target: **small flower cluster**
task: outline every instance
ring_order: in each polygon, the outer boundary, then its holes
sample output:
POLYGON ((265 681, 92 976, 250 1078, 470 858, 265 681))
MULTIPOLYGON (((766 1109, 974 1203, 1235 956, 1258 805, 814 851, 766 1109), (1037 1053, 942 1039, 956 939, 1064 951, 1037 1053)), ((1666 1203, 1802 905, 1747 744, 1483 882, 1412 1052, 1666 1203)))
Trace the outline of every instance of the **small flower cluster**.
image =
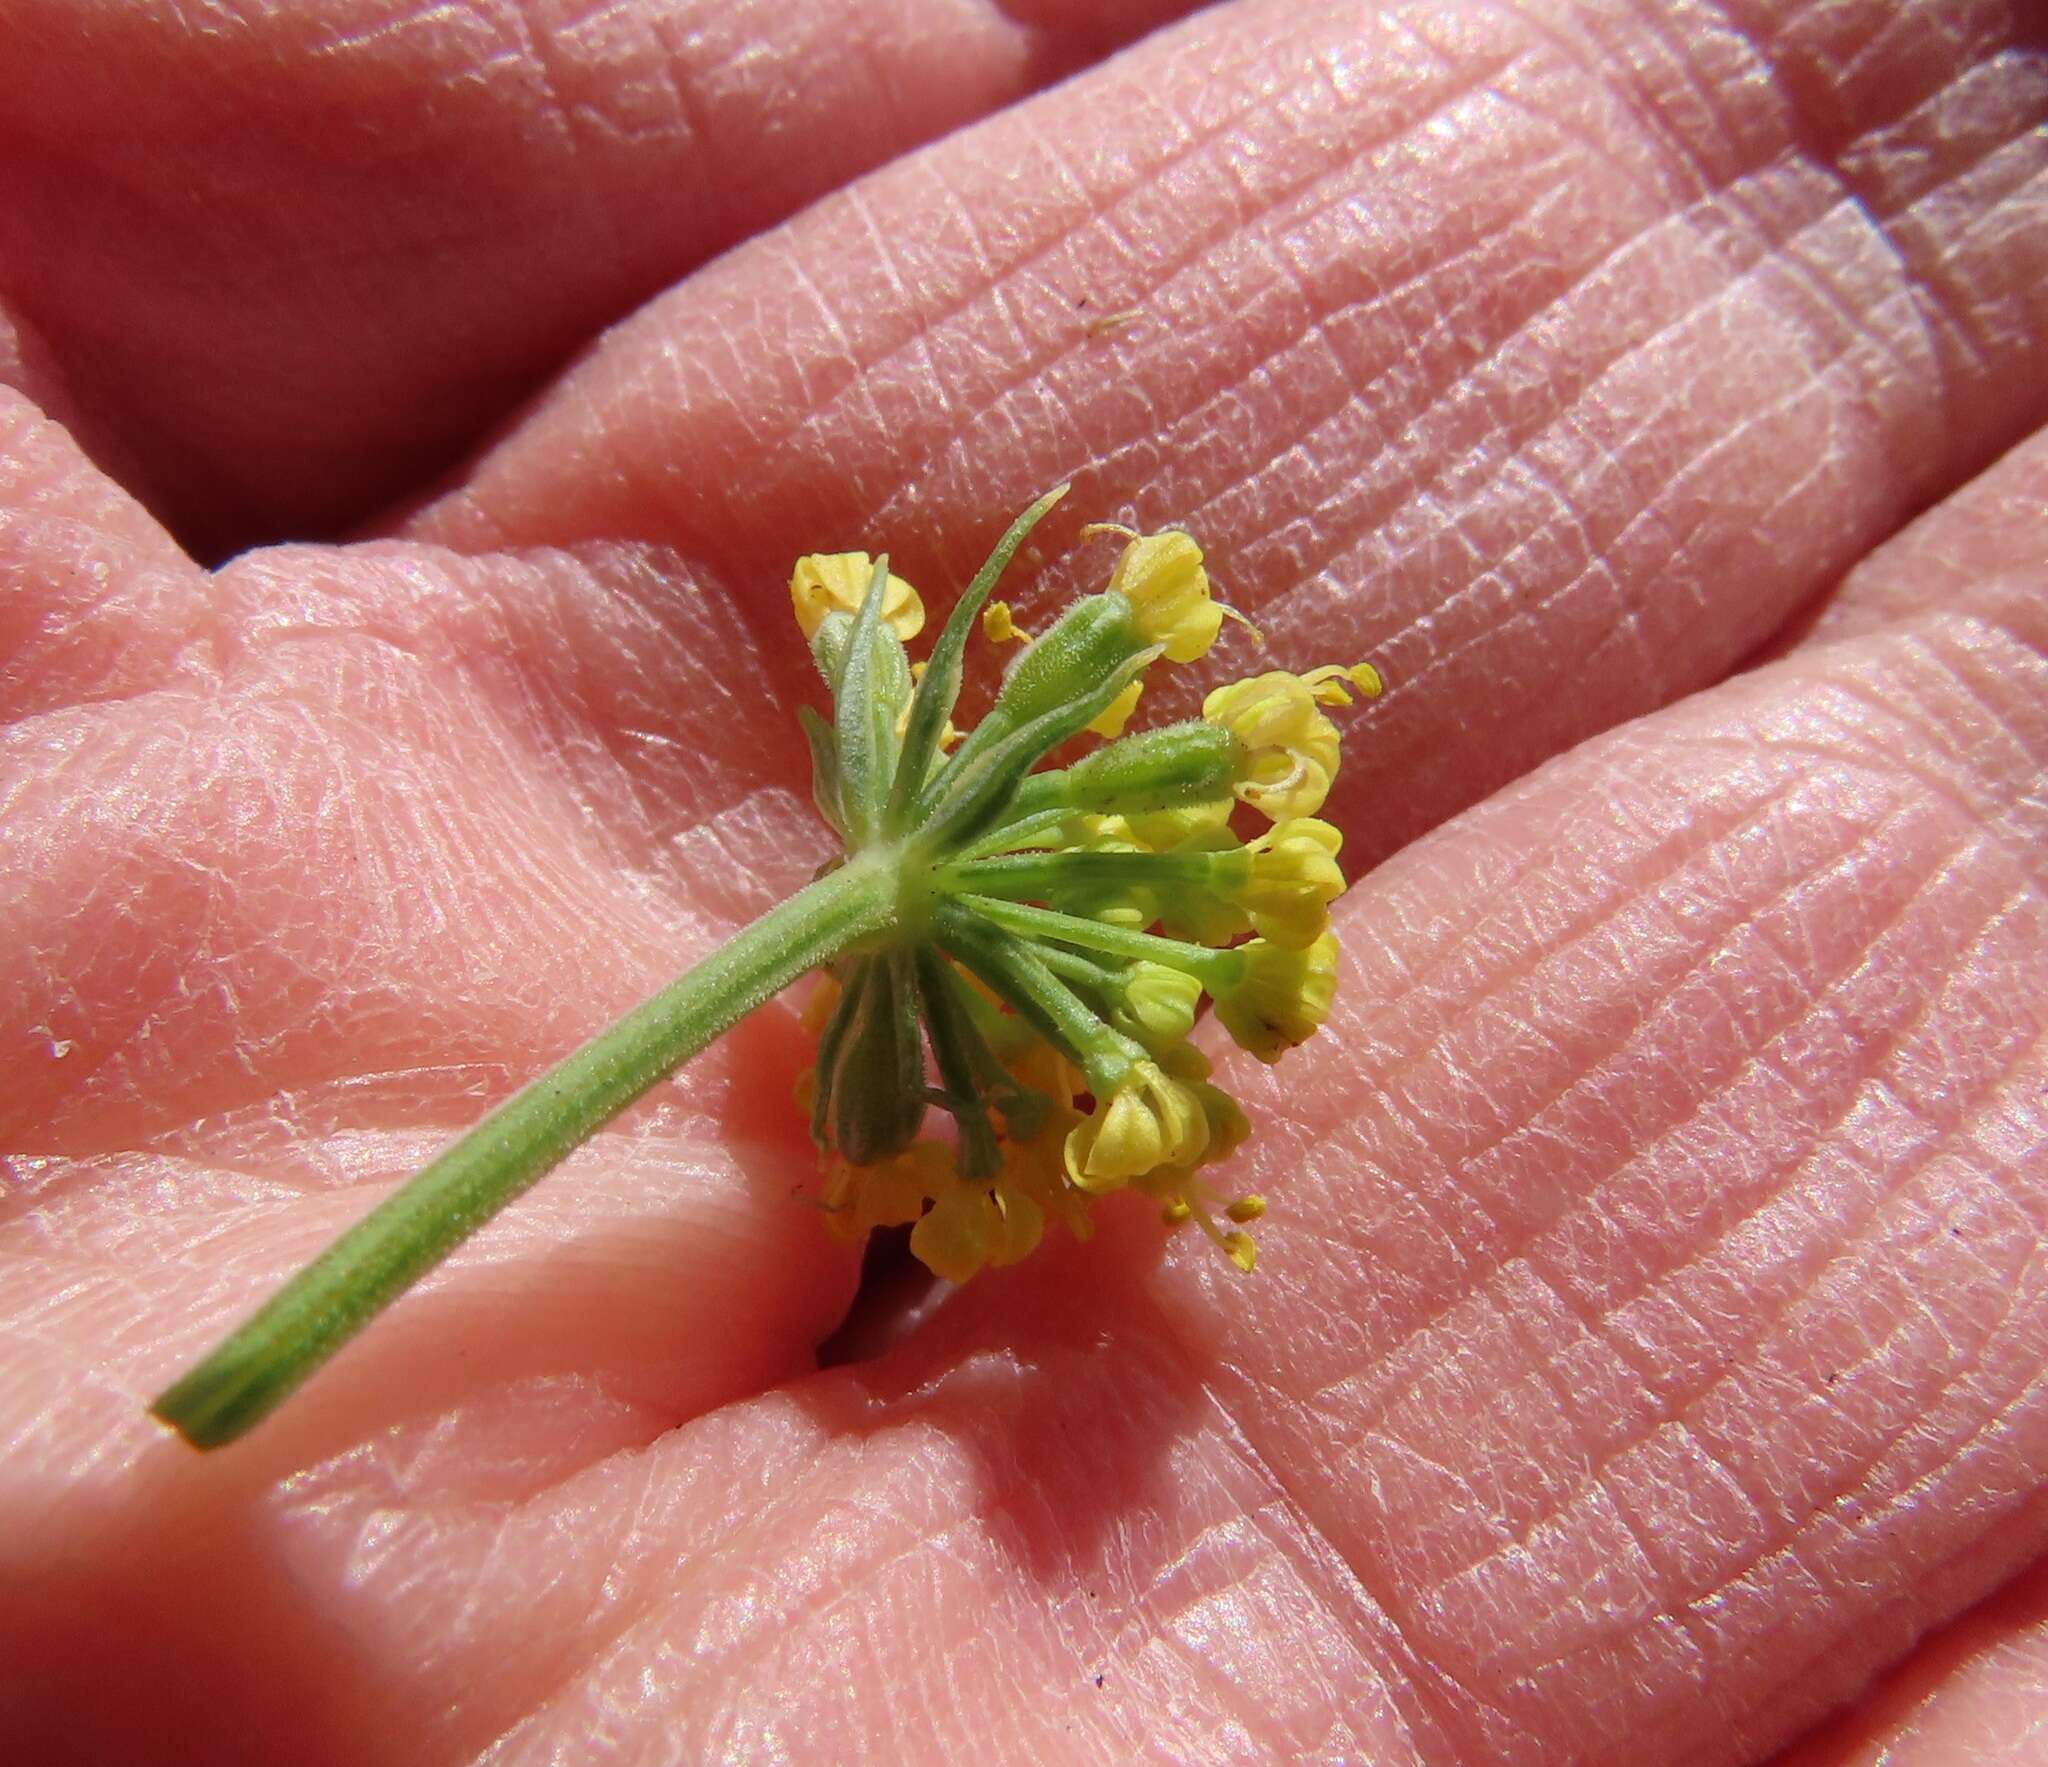
POLYGON ((1062 485, 1018 516, 957 604, 924 664, 912 665, 903 645, 923 628, 924 606, 910 585, 861 552, 802 558, 790 582, 793 611, 835 700, 830 721, 802 708, 819 810, 843 840, 846 856, 519 1090, 341 1235, 154 1401, 150 1410, 197 1448, 219 1447, 258 1425, 373 1317, 597 1130, 771 996, 822 966, 818 1064, 806 1080, 813 1135, 828 1161, 825 1207, 849 1239, 882 1224, 912 1224, 912 1250, 954 1282, 1027 1255, 1052 1218, 1085 1237, 1095 1199, 1125 1188, 1150 1196, 1171 1224, 1193 1219, 1246 1272, 1260 1197, 1211 1204, 1197 1176, 1244 1141, 1248 1123, 1187 1038, 1205 992, 1236 1042, 1269 1063, 1316 1031, 1329 1013, 1338 963, 1327 910, 1342 887, 1336 830, 1316 819, 1338 762, 1338 733, 1324 711, 1380 689, 1369 666, 1266 673, 1212 692, 1199 719, 1123 736, 1149 665, 1203 656, 1229 611, 1213 601, 1198 545, 1184 533, 1130 534, 1106 591, 1083 599, 1034 639, 989 594, 1017 548, 1067 488, 1062 485), (966 644, 977 619, 994 642, 1023 642, 991 709, 970 732, 953 728, 966 644), (1068 768, 1034 769, 1083 731, 1106 740, 1068 768), (1240 802, 1271 824, 1249 841, 1229 826, 1240 802), (919 1139, 932 1106, 955 1119, 951 1139, 919 1139))
POLYGON ((1123 736, 1148 666, 1203 657, 1233 612, 1214 600, 1199 545, 1181 531, 1125 537, 1109 583, 1033 638, 989 592, 1014 548, 1061 491, 1022 516, 955 609, 927 664, 912 665, 902 646, 925 622, 917 592, 864 552, 802 558, 791 579, 792 607, 837 705, 831 722, 806 712, 817 804, 853 857, 882 853, 899 879, 895 927, 837 960, 813 1008, 819 1061, 799 1087, 828 1170, 823 1200, 836 1231, 855 1241, 877 1226, 912 1225, 911 1250, 938 1275, 956 1282, 1028 1255, 1052 1219, 1085 1238, 1095 1199, 1128 1188, 1154 1199, 1171 1225, 1192 1220, 1247 1273, 1263 1198, 1211 1199, 1199 1174, 1243 1143, 1249 1124, 1188 1037, 1205 993, 1234 1041, 1266 1063, 1310 1037, 1329 1015, 1338 968, 1328 909, 1343 888, 1337 829, 1316 818, 1338 767, 1339 735, 1326 710, 1380 691, 1370 665, 1262 673, 1212 691, 1199 719, 1123 736), (952 729, 967 635, 976 618, 992 642, 1023 641, 989 713, 968 733, 952 729), (1107 740, 1071 766, 1034 770, 1050 752, 1087 731, 1107 740), (1240 803, 1265 818, 1265 831, 1244 840, 1231 825, 1240 803), (919 1139, 932 1106, 953 1117, 952 1137, 919 1139))

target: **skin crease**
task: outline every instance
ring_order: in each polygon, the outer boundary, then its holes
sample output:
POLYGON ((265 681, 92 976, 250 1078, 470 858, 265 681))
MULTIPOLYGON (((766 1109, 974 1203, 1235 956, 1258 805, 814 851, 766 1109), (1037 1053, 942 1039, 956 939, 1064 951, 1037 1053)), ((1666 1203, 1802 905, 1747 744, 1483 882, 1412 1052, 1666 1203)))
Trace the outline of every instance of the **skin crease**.
MULTIPOLYGON (((291 100, 329 65, 284 41, 273 125, 226 148, 177 109, 212 92, 205 44, 179 37, 159 125, 219 176, 193 198, 210 254, 245 248, 292 361, 256 326, 245 373, 211 381, 230 336, 154 299, 149 201, 113 202, 39 311, 56 151, 0 202, 12 393, 0 392, 0 1113, 0 1732, 29 1760, 763 1759, 1751 1761, 2023 1760, 2042 1713, 2048 1089, 2048 600, 2042 296, 2048 248, 2048 61, 2021 5, 1438 5, 1221 5, 780 221, 845 168, 776 170, 707 244, 749 240, 629 315, 680 263, 578 285, 582 214, 523 244, 546 348, 457 320, 517 306, 461 241, 362 209, 444 330, 395 358, 347 333, 239 219, 317 205, 360 148, 289 151, 291 100), (1030 552, 1020 620, 1107 568, 1084 520, 1187 521, 1283 665, 1372 655, 1392 688, 1348 726, 1344 989, 1329 1031, 1276 1072, 1225 1059, 1260 1133, 1220 1183, 1272 1195, 1253 1280, 1135 1211, 874 1333, 878 1356, 814 1373, 857 1271, 800 1201, 812 1165, 787 1094, 806 1041, 773 1007, 579 1153, 241 1447, 200 1458, 149 1425, 140 1406, 235 1316, 507 1088, 644 994, 823 858, 788 702, 810 689, 780 591, 794 548, 877 545, 942 603, 1016 505, 1069 474, 1077 489, 1030 552), (533 389, 515 424, 351 547, 275 546, 204 573, 133 492, 221 549, 332 517, 379 489, 392 413, 459 383, 533 389), (191 354, 126 380, 87 360, 147 361, 168 333, 191 354)), ((173 15, 33 7, 23 39, 163 60, 173 15)), ((524 98, 482 130, 459 106, 383 125, 500 160, 524 98)), ((114 98, 58 61, 38 112, 95 141, 114 98)), ((1265 659, 1238 637, 1147 699, 1164 712, 1265 659)), ((602 155, 559 176, 633 216, 650 173, 602 155)), ((924 80, 866 163, 945 129, 924 80)), ((764 23, 761 63, 832 82, 764 23)), ((494 408, 485 397, 437 417, 444 449, 494 408)), ((962 30, 1066 25, 961 8, 962 30)), ((375 46, 381 13, 327 19, 375 46)))

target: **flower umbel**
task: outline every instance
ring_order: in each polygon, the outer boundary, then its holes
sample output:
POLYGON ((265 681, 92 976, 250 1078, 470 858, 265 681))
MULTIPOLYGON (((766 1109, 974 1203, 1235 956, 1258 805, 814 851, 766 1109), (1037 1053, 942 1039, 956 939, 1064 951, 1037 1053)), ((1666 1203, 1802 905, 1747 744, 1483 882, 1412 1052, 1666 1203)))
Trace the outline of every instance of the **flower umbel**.
POLYGON ((806 555, 790 577, 791 610, 834 700, 830 719, 803 708, 818 808, 845 848, 810 884, 511 1099, 335 1243, 151 1407, 197 1447, 230 1442, 268 1414, 372 1316, 597 1129, 755 1007, 812 969, 831 977, 813 1005, 818 1060, 799 1088, 826 1171, 820 1202, 834 1233, 856 1241, 877 1227, 909 1227, 912 1253, 953 1283, 1028 1256, 1052 1223, 1085 1238, 1100 1199, 1130 1189, 1150 1199, 1170 1225, 1193 1220, 1239 1270, 1252 1271, 1263 1197, 1212 1198, 1202 1177, 1241 1146, 1251 1126, 1190 1039, 1205 993, 1233 1040, 1266 1063, 1308 1038, 1329 1016, 1339 964, 1328 908, 1343 887, 1337 830, 1316 819, 1339 762, 1333 710, 1380 690, 1369 664, 1266 672, 1210 692, 1201 718, 1123 735, 1150 667, 1204 657, 1233 612, 1214 599, 1200 545, 1184 532, 1131 532, 1105 586, 1031 634, 989 596, 1017 549, 1068 488, 1059 486, 1013 521, 917 666, 903 649, 926 617, 916 590, 865 551, 806 555), (955 731, 966 646, 977 623, 991 641, 1022 643, 981 721, 955 731), (1246 840, 1231 826, 1235 802, 1261 812, 1274 826, 1246 840), (1101 743, 1063 768, 1040 763, 1087 734, 1101 743), (953 1117, 951 1134, 926 1133, 933 1109, 953 1117))

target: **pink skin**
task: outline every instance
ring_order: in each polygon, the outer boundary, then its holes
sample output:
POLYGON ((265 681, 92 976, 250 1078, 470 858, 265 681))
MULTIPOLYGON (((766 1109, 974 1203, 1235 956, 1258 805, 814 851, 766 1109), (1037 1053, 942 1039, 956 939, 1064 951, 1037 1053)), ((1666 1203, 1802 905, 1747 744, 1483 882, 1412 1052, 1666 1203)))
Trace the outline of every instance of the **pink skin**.
MULTIPOLYGON (((2048 64, 2011 5, 1217 7, 779 221, 848 171, 741 103, 720 124, 748 181, 662 237, 648 192, 690 181, 683 100, 778 90, 809 117, 867 116, 879 65, 904 86, 852 159, 872 163, 1099 51, 1069 8, 871 7, 855 58, 800 5, 760 8, 756 61, 628 4, 587 24, 656 58, 668 128, 546 157, 566 77, 531 58, 547 9, 398 13, 336 3, 178 43, 131 9, 21 8, 42 81, 13 80, 1 229, 0 662, 0 1173, 0 1730, 23 1760, 1289 1759, 1615 1761, 1868 1761, 2021 1758, 2048 1711, 2048 1375, 2048 793, 2048 216, 2048 64), (202 1458, 146 1422, 145 1400, 244 1309, 505 1089, 631 1003, 820 859, 789 702, 809 689, 779 591, 796 548, 879 544, 941 601, 1017 504, 1071 474, 1019 618, 1102 571, 1081 521, 1189 522, 1228 593, 1268 628, 1153 691, 1166 710, 1244 667, 1373 656, 1393 689, 1349 726, 1345 991, 1329 1031, 1276 1072, 1224 1059, 1261 1132, 1219 1184, 1273 1197, 1254 1279, 1136 1209, 937 1305, 863 1307, 864 1361, 814 1372, 858 1272, 803 1204, 811 1162, 787 1094, 806 1047, 788 1008, 773 1007, 577 1155, 239 1447, 202 1458), (129 490, 206 548, 358 515, 403 488, 374 541, 253 551, 209 576, 129 490), (516 41, 429 106, 413 60, 459 27, 516 41), (523 387, 527 411, 440 488, 416 476, 523 387), (715 244, 749 241, 625 315, 715 244), (309 269, 302 215, 340 241, 309 269), (617 317, 566 375, 533 377, 617 317), (393 152, 428 169, 393 200, 393 152)), ((603 117, 647 99, 645 66, 576 62, 603 117)))

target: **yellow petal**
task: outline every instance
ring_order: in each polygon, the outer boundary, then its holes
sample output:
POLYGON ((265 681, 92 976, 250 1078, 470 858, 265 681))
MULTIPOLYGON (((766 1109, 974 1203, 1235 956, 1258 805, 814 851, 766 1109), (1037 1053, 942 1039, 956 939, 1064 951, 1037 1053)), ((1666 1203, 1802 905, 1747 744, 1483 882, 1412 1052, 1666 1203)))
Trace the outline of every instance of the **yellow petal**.
MULTIPOLYGON (((835 612, 857 615, 874 570, 872 557, 864 552, 806 555, 796 562, 789 585, 794 615, 806 639, 813 638, 828 614, 835 612)), ((891 572, 884 589, 881 616, 899 640, 907 641, 921 630, 925 619, 922 601, 911 585, 891 572)))
POLYGON ((1121 735, 1139 700, 1143 685, 1141 680, 1133 679, 1107 708, 1084 728, 1089 731, 1112 741, 1121 735))
POLYGON ((1120 557, 1109 586, 1110 593, 1122 594, 1132 605, 1137 629, 1148 644, 1162 644, 1169 659, 1178 663, 1196 660, 1211 647, 1221 626, 1222 611, 1213 600, 1199 545, 1186 533, 1170 531, 1133 539, 1120 557))

